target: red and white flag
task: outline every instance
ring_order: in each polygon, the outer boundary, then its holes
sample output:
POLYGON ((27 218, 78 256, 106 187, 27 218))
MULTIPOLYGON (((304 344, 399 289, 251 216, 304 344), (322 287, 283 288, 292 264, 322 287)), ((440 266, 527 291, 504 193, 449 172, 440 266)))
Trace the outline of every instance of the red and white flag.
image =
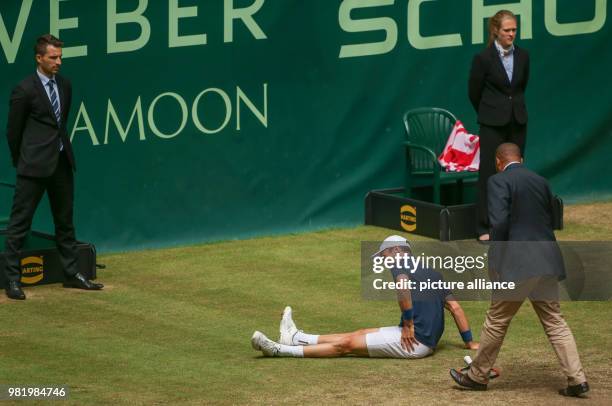
POLYGON ((448 172, 471 171, 478 171, 480 160, 479 135, 468 134, 462 123, 457 120, 450 135, 443 151, 438 158, 440 164, 448 172))

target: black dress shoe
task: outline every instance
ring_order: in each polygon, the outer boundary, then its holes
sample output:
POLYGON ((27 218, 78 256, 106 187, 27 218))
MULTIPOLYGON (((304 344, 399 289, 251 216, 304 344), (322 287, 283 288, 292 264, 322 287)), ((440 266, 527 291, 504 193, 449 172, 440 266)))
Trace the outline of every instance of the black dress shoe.
POLYGON ((487 384, 483 384, 473 381, 468 375, 460 372, 455 369, 451 369, 450 374, 454 381, 460 386, 471 390, 484 391, 487 389, 487 384))
POLYGON ((27 298, 26 297, 23 291, 20 286, 19 282, 15 281, 9 281, 8 285, 5 289, 6 294, 8 298, 16 300, 24 300, 27 298))
POLYGON ((583 383, 576 385, 568 385, 568 387, 563 389, 559 389, 559 393, 564 396, 575 397, 579 397, 589 391, 589 386, 587 382, 583 382, 583 383))
POLYGON ((81 274, 77 273, 71 277, 63 283, 63 286, 67 288, 74 288, 86 290, 101 290, 104 286, 103 284, 97 283, 90 281, 81 274))

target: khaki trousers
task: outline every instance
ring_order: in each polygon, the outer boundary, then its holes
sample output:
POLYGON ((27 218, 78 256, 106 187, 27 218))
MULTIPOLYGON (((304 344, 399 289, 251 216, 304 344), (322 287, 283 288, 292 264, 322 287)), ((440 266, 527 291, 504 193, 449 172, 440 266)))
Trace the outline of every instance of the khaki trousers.
MULTIPOLYGON (((547 292, 550 293, 550 283, 544 283, 540 280, 531 280, 518 285, 517 289, 523 290, 526 294, 522 300, 516 295, 512 301, 506 300, 493 300, 488 311, 481 334, 479 350, 468 372, 468 376, 477 383, 487 384, 490 370, 494 365, 508 328, 513 317, 519 309, 526 298, 529 298, 560 363, 563 372, 567 378, 569 385, 576 385, 587 381, 579 357, 575 341, 572 332, 561 314, 559 302, 548 300, 538 300, 538 295, 532 294, 545 284, 547 292)), ((554 281, 557 291, 559 285, 554 281)))

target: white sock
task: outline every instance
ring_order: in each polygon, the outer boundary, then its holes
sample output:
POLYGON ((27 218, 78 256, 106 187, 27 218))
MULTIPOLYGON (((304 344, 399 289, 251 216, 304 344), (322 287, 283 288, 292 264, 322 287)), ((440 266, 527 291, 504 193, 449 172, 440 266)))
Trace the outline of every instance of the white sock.
POLYGON ((278 355, 282 357, 304 357, 304 353, 303 346, 291 346, 280 344, 280 349, 278 355))
POLYGON ((292 339, 293 344, 296 345, 314 345, 318 344, 318 341, 319 335, 317 335, 307 334, 301 331, 298 331, 294 336, 292 339))

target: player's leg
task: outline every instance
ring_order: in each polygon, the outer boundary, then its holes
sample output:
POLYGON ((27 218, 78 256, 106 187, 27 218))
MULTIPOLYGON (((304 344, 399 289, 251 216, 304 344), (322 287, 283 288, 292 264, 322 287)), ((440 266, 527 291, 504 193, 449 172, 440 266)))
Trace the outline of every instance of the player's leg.
POLYGON ((303 356, 315 358, 324 357, 341 357, 347 355, 368 356, 368 350, 366 340, 366 330, 374 331, 378 331, 378 329, 366 329, 350 333, 329 335, 320 337, 326 337, 327 342, 309 346, 305 346, 303 349, 303 356))
POLYGON ((411 351, 401 347, 401 327, 394 326, 361 330, 343 335, 332 335, 336 338, 342 336, 337 341, 307 346, 294 346, 279 344, 269 339, 259 332, 255 332, 251 340, 253 348, 262 351, 266 356, 322 358, 327 357, 340 357, 348 355, 353 355, 366 357, 391 358, 422 358, 432 354, 434 350, 419 342, 411 351))
POLYGON ((367 334, 366 331, 375 331, 379 329, 358 330, 357 332, 345 334, 341 339, 331 342, 306 346, 300 345, 287 345, 275 342, 266 337, 263 333, 256 331, 251 338, 252 347, 256 350, 262 351, 265 356, 282 357, 339 357, 350 354, 361 356, 368 356, 368 350, 365 338, 367 334))
POLYGON ((291 345, 295 346, 299 345, 306 346, 330 343, 341 341, 356 335, 364 335, 370 332, 374 332, 378 330, 377 328, 368 329, 364 329, 352 332, 344 333, 321 335, 306 333, 298 329, 292 317, 292 308, 288 305, 283 312, 279 328, 280 334, 279 343, 285 345, 291 345))
POLYGON ((365 329, 361 329, 353 332, 322 335, 318 335, 318 344, 333 343, 339 341, 341 341, 354 336, 365 336, 366 334, 375 332, 379 331, 379 328, 367 328, 365 329))
POLYGON ((434 350, 418 342, 412 350, 404 349, 401 345, 401 328, 397 326, 379 328, 365 329, 351 333, 339 335, 330 335, 329 337, 336 341, 304 347, 303 352, 303 357, 339 357, 347 355, 381 358, 397 358, 401 359, 422 358, 432 354, 434 350))

